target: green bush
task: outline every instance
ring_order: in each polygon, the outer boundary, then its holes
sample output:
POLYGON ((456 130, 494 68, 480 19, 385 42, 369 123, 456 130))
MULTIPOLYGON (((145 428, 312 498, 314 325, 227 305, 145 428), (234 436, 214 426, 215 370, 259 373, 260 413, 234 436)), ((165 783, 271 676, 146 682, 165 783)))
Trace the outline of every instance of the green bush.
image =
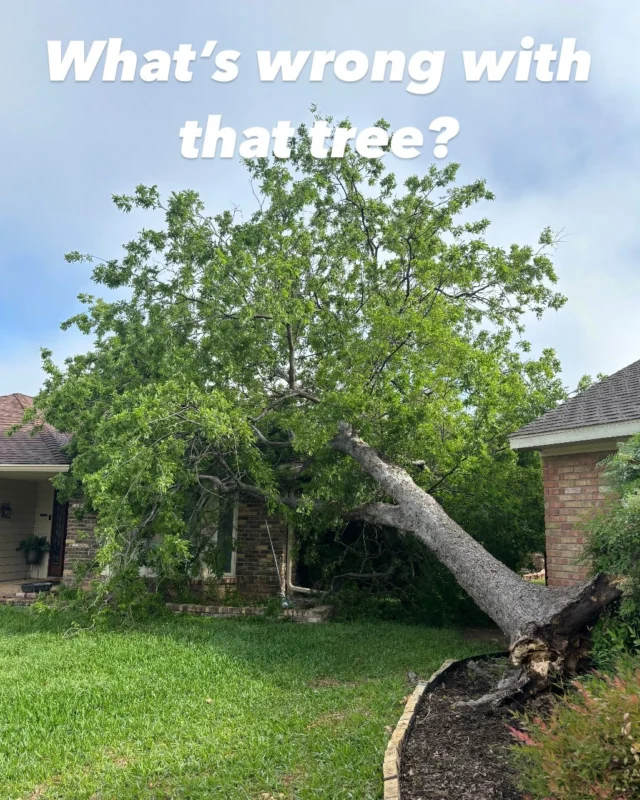
POLYGON ((574 691, 555 703, 551 714, 545 719, 526 717, 521 721, 526 732, 511 730, 520 743, 516 747, 516 755, 521 771, 521 788, 531 800, 627 800, 640 797, 640 668, 628 666, 616 677, 595 673, 584 681, 573 682, 574 691))
POLYGON ((640 620, 629 605, 623 602, 615 604, 602 615, 592 631, 592 643, 591 656, 595 666, 600 670, 612 672, 623 658, 629 656, 637 657, 640 653, 640 620))
POLYGON ((604 478, 608 488, 610 498, 599 514, 590 521, 588 528, 590 534, 586 557, 591 560, 596 571, 623 578, 623 599, 598 624, 594 631, 594 655, 598 668, 610 669, 621 655, 640 655, 640 434, 620 445, 618 452, 605 461, 604 478))
POLYGON ((108 580, 94 577, 88 586, 83 586, 79 575, 86 577, 86 570, 77 570, 72 583, 62 584, 56 594, 41 594, 33 608, 38 612, 67 612, 74 616, 76 624, 81 627, 107 627, 126 623, 131 624, 143 621, 152 616, 161 616, 167 614, 164 599, 158 592, 152 590, 147 581, 139 575, 136 566, 132 565, 128 570, 123 570, 108 580))

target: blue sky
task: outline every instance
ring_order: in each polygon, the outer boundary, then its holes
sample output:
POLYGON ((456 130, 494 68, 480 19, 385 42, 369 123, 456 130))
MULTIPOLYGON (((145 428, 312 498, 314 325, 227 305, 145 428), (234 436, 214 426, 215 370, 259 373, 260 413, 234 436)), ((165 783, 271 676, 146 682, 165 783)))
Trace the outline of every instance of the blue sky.
MULTIPOLYGON (((2 161, 0 203, 0 393, 37 391, 40 384, 39 347, 48 346, 59 359, 88 345, 78 333, 59 331, 60 322, 78 310, 77 293, 92 290, 86 266, 65 264, 62 254, 73 249, 111 258, 145 221, 136 215, 121 216, 109 198, 142 183, 157 183, 164 192, 189 187, 199 189, 212 209, 252 204, 245 173, 237 161, 188 161, 180 156, 178 132, 184 121, 217 114, 238 130, 254 125, 270 127, 279 120, 306 121, 310 104, 363 128, 383 116, 395 127, 410 125, 426 130, 431 120, 442 115, 457 117, 462 128, 450 147, 450 157, 462 163, 462 179, 486 178, 497 199, 486 211, 493 221, 491 240, 505 244, 534 242, 545 225, 564 232, 565 240, 555 256, 560 288, 570 299, 564 310, 530 322, 527 333, 535 348, 554 346, 562 360, 565 383, 572 388, 582 373, 613 372, 640 357, 640 145, 640 78, 637 43, 640 32, 640 7, 636 1, 482 0, 349 1, 239 0, 226 3, 202 0, 110 0, 109 4, 86 0, 26 0, 2 6, 0 33, 0 157, 2 161), (143 53, 151 49, 174 50, 181 42, 201 47, 208 38, 241 52, 239 79, 223 85, 210 81, 206 70, 197 68, 192 83, 145 84, 49 82, 46 40, 103 39, 123 36, 125 47, 143 53), (259 82, 254 51, 261 49, 402 50, 409 55, 420 49, 447 50, 444 76, 437 91, 427 96, 409 95, 401 84, 342 83, 330 77, 321 84, 259 82), (591 75, 588 83, 464 83, 461 50, 516 49, 526 35, 559 46, 563 37, 577 37, 577 46, 592 53, 591 75)), ((417 160, 397 164, 398 172, 421 171, 432 161, 429 149, 417 160)))

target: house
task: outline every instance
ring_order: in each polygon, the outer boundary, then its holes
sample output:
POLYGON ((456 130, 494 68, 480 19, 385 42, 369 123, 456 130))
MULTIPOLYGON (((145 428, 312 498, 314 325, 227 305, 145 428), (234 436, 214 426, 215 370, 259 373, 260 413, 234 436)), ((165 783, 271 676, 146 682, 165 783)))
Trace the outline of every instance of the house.
MULTIPOLYGON (((38 432, 24 428, 7 437, 6 432, 22 420, 24 411, 32 405, 32 398, 20 393, 0 397, 0 592, 25 580, 60 580, 71 577, 80 563, 91 560, 96 552, 95 517, 88 515, 79 520, 73 512, 76 504, 59 503, 51 480, 58 474, 69 470, 69 460, 62 448, 69 438, 47 424, 38 432), (21 541, 31 535, 46 537, 50 547, 37 566, 26 565, 24 552, 16 549, 21 541)), ((233 510, 221 523, 225 530, 212 532, 232 543, 222 584, 235 587, 243 597, 260 598, 279 594, 291 573, 290 552, 290 531, 283 519, 267 515, 263 502, 240 498, 233 510)), ((288 591, 304 590, 288 584, 288 591)))
POLYGON ((538 450, 542 458, 545 505, 547 583, 553 586, 568 586, 585 579, 588 569, 586 565, 577 563, 585 543, 582 523, 605 499, 601 477, 603 458, 617 450, 618 444, 640 432, 640 364, 639 360, 552 409, 540 417, 516 431, 509 439, 513 450, 538 450))

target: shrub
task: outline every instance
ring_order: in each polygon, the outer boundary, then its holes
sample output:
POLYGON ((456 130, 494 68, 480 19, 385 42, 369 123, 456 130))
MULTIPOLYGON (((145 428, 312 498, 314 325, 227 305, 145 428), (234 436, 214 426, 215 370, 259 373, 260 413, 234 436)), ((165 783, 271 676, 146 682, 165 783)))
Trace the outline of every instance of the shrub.
POLYGON ((618 602, 604 613, 592 630, 592 641, 591 658, 597 669, 610 672, 614 671, 621 659, 630 656, 637 657, 640 652, 640 618, 635 611, 633 605, 618 602))
POLYGON ((122 570, 107 581, 101 578, 94 578, 87 587, 81 577, 86 578, 87 573, 86 569, 76 570, 71 584, 62 584, 55 594, 42 593, 34 605, 35 611, 43 613, 57 611, 67 612, 74 616, 77 626, 88 627, 117 626, 121 624, 132 624, 145 620, 151 616, 160 616, 168 613, 162 596, 151 588, 147 581, 139 575, 136 566, 132 565, 128 570, 122 570))
POLYGON ((610 492, 610 499, 599 514, 592 519, 588 525, 590 536, 586 557, 592 561, 595 570, 624 578, 622 600, 596 627, 594 634, 594 654, 598 668, 609 669, 619 656, 625 653, 631 655, 640 653, 640 434, 620 445, 619 451, 605 461, 604 479, 610 492))
POLYGON ((551 714, 545 719, 524 717, 522 721, 525 732, 513 731, 520 744, 516 746, 516 754, 521 770, 521 788, 534 800, 629 800, 640 797, 640 669, 629 665, 616 677, 595 673, 585 680, 573 682, 574 691, 555 703, 551 714))

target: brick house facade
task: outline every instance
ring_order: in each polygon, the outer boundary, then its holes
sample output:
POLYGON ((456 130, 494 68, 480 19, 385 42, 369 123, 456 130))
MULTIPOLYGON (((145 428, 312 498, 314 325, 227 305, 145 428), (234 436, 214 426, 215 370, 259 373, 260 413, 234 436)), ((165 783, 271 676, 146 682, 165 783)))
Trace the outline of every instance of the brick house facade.
POLYGON ((76 501, 69 504, 69 508, 64 556, 64 566, 63 577, 68 578, 72 577, 80 565, 90 564, 94 561, 98 548, 98 544, 95 534, 96 516, 87 514, 79 520, 75 514, 80 504, 76 501))
MULTIPOLYGON (((251 499, 238 502, 236 511, 235 554, 232 573, 220 580, 220 586, 235 587, 242 598, 259 599, 278 595, 287 579, 287 562, 289 542, 288 526, 282 518, 267 514, 264 503, 251 499)), ((93 562, 99 546, 95 534, 97 518, 89 513, 79 519, 73 512, 78 509, 79 503, 70 503, 64 561, 64 578, 71 578, 79 567, 93 562)))
POLYGON ((542 458, 545 514, 547 583, 552 586, 569 586, 583 581, 588 573, 588 566, 581 559, 585 544, 585 521, 603 505, 606 496, 602 480, 602 461, 617 450, 619 443, 640 432, 640 361, 637 361, 558 406, 514 433, 509 439, 514 450, 538 450, 542 458))
POLYGON ((600 463, 611 451, 542 456, 545 514, 546 546, 546 567, 549 586, 567 586, 584 580, 588 573, 588 565, 579 562, 585 543, 585 534, 580 526, 591 513, 601 505, 605 497, 603 492, 600 463))
POLYGON ((287 562, 288 534, 287 525, 282 518, 266 515, 265 504, 255 501, 239 502, 237 514, 236 555, 236 577, 238 593, 243 597, 254 598, 274 596, 278 595, 287 578, 287 562))
MULTIPOLYGON (((0 593, 3 585, 28 580, 66 580, 79 572, 79 566, 93 563, 99 545, 95 535, 96 517, 88 514, 79 519, 75 512, 80 503, 60 504, 57 500, 51 480, 55 475, 69 470, 69 460, 61 448, 69 440, 47 425, 40 431, 21 430, 11 438, 4 435, 5 431, 21 421, 25 410, 33 403, 30 397, 16 394, 0 397, 0 506, 4 509, 0 518, 0 593), (18 544, 31 535, 46 538, 50 548, 36 565, 26 565, 24 553, 16 550, 18 544)), ((221 585, 236 587, 242 598, 255 599, 278 595, 286 584, 289 571, 290 532, 284 520, 267 514, 264 503, 260 500, 240 498, 229 520, 228 531, 232 526, 233 551, 221 585)))

